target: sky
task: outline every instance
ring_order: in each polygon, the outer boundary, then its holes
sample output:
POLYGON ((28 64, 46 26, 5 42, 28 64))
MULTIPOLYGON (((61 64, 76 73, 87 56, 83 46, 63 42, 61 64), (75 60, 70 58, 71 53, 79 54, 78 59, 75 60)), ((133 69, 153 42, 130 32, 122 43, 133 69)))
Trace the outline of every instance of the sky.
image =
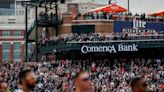
MULTIPOLYGON (((143 13, 144 13, 144 12, 148 14, 154 12, 161 10, 164 10, 164 0, 130 0, 130 11, 133 13, 140 13, 138 14, 143 13)), ((127 1, 129 0, 112 0, 112 2, 115 2, 116 1, 118 5, 123 6, 121 7, 127 8, 127 1)), ((108 0, 93 0, 97 3, 101 3, 106 4, 108 3, 108 0)))

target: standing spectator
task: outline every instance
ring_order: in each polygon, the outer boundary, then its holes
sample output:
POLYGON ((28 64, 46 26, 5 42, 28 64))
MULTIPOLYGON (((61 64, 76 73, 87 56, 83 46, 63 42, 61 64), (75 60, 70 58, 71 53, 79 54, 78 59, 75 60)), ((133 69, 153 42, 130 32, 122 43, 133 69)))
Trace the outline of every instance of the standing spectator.
POLYGON ((76 88, 76 92, 93 92, 93 86, 90 80, 89 75, 87 72, 81 72, 77 74, 75 81, 76 88))
POLYGON ((131 83, 132 91, 133 92, 147 92, 147 84, 144 80, 143 78, 134 78, 131 83))
POLYGON ((15 92, 31 92, 31 90, 35 87, 36 83, 36 81, 34 73, 30 70, 24 70, 19 73, 19 76, 20 86, 21 84, 20 89, 19 89, 15 92))

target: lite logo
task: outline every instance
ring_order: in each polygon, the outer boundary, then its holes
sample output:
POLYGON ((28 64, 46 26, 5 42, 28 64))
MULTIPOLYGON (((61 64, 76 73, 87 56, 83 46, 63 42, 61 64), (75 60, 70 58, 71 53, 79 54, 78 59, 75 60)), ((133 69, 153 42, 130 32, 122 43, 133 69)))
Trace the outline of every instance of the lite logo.
POLYGON ((133 22, 133 28, 135 29, 142 28, 146 28, 146 22, 144 21, 134 19, 133 22))

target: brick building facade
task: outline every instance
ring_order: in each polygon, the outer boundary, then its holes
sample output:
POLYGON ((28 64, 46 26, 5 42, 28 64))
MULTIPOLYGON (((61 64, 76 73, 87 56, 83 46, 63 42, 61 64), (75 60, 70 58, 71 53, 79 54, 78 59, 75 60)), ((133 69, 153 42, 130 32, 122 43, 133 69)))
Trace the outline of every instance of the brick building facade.
POLYGON ((19 31, 13 30, 1 30, 0 33, 0 61, 4 62, 7 61, 13 62, 14 61, 24 61, 24 31, 22 30, 17 30, 19 31))

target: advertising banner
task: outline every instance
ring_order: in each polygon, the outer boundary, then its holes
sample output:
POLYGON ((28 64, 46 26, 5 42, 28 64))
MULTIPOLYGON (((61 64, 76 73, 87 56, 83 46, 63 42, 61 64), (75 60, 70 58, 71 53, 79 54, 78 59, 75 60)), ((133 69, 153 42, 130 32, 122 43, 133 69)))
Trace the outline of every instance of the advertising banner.
POLYGON ((81 47, 81 52, 85 54, 87 53, 94 52, 106 52, 110 53, 125 52, 131 52, 138 51, 138 45, 134 44, 128 45, 118 44, 117 46, 113 45, 111 45, 105 46, 107 45, 103 46, 89 46, 85 45, 81 47))
POLYGON ((124 32, 137 33, 141 33, 145 32, 152 33, 157 32, 164 31, 164 24, 162 23, 153 22, 149 22, 138 20, 135 20, 131 21, 115 21, 114 24, 114 32, 124 32))

